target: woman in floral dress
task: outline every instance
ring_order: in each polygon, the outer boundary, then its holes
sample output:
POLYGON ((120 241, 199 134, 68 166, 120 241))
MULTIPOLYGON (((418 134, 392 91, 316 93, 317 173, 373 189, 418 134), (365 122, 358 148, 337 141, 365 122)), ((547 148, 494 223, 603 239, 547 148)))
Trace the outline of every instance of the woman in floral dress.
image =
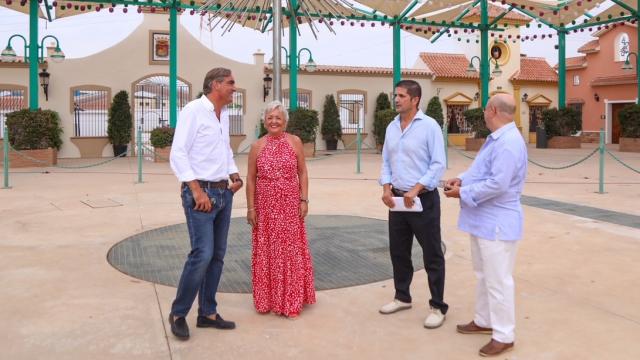
POLYGON ((308 211, 308 178, 301 140, 297 136, 286 133, 287 112, 279 101, 273 101, 267 105, 264 118, 264 125, 268 133, 252 145, 249 155, 247 179, 247 221, 253 228, 252 271, 253 297, 256 310, 261 313, 271 312, 289 317, 294 317, 300 314, 304 304, 315 304, 315 294, 312 262, 307 240, 304 219, 308 211))

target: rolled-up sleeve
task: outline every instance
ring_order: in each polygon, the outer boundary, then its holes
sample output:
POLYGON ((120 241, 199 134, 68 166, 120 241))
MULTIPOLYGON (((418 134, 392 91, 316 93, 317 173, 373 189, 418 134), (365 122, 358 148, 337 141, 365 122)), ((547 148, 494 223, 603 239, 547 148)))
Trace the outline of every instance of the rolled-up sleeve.
POLYGON ((191 112, 185 109, 180 114, 176 128, 170 154, 170 165, 174 173, 180 182, 186 182, 194 180, 197 178, 196 177, 190 163, 188 154, 196 136, 198 131, 198 125, 195 117, 191 116, 191 112))
POLYGON ((419 183, 426 187, 429 191, 435 189, 445 170, 446 164, 446 159, 444 145, 443 136, 437 123, 434 122, 434 125, 430 127, 430 135, 428 138, 427 144, 431 156, 431 160, 426 173, 419 179, 419 183))

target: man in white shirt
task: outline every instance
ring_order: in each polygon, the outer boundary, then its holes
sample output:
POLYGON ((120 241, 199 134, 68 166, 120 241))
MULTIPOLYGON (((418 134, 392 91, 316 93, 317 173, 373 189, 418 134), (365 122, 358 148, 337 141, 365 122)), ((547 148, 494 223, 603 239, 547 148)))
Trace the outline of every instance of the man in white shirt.
POLYGON ((184 267, 169 317, 172 333, 181 340, 189 339, 189 329, 185 318, 198 294, 198 308, 197 327, 212 327, 220 329, 235 329, 235 322, 225 321, 217 312, 217 303, 215 298, 222 271, 232 206, 233 194, 241 188, 243 183, 239 176, 230 145, 229 130, 229 117, 226 105, 232 102, 232 95, 236 91, 234 77, 229 69, 221 68, 214 68, 204 77, 203 96, 187 104, 180 114, 175 133, 170 156, 170 166, 181 183, 181 197, 190 239, 191 249, 184 267))

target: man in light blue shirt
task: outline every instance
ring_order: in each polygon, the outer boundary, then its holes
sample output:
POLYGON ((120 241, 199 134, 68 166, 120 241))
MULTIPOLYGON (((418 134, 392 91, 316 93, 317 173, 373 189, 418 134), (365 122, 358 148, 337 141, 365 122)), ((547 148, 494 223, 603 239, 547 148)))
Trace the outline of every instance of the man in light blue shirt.
POLYGON ((513 120, 515 109, 514 97, 507 94, 499 94, 490 99, 484 111, 484 116, 487 126, 492 132, 479 152, 469 170, 454 179, 447 180, 445 187, 445 196, 459 198, 461 207, 458 224, 459 229, 469 233, 471 237, 471 252, 474 271, 477 277, 475 313, 474 319, 470 323, 457 326, 458 332, 466 334, 492 334, 492 340, 479 350, 481 356, 495 356, 513 348, 515 323, 513 270, 518 240, 522 238, 523 216, 520 200, 527 172, 527 149, 524 141, 513 120))
POLYGON ((418 109, 421 96, 421 88, 417 82, 410 80, 402 80, 396 85, 395 106, 399 114, 387 127, 382 155, 383 159, 380 182, 383 187, 382 201, 389 207, 389 245, 394 277, 395 295, 393 301, 381 307, 380 313, 389 314, 411 307, 410 286, 414 270, 411 258, 413 239, 414 235, 423 249, 423 260, 428 279, 431 296, 429 303, 431 310, 424 322, 425 328, 437 328, 443 324, 448 307, 444 301, 445 263, 442 248, 440 228, 440 202, 437 186, 445 168, 445 159, 444 144, 441 129, 435 120, 427 116, 418 109), (418 212, 392 211, 395 206, 393 197, 400 197, 405 208, 412 208, 416 197, 420 199, 423 210, 418 212))

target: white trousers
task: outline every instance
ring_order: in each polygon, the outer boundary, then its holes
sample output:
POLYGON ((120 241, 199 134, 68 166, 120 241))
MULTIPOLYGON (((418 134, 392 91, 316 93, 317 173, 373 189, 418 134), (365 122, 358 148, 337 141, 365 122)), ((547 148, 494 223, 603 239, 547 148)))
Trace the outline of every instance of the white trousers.
POLYGON ((493 329, 493 339, 503 343, 510 343, 515 341, 515 315, 513 271, 517 249, 517 241, 488 240, 479 238, 471 235, 471 252, 473 264, 473 269, 477 278, 475 311, 474 322, 479 326, 493 329))

